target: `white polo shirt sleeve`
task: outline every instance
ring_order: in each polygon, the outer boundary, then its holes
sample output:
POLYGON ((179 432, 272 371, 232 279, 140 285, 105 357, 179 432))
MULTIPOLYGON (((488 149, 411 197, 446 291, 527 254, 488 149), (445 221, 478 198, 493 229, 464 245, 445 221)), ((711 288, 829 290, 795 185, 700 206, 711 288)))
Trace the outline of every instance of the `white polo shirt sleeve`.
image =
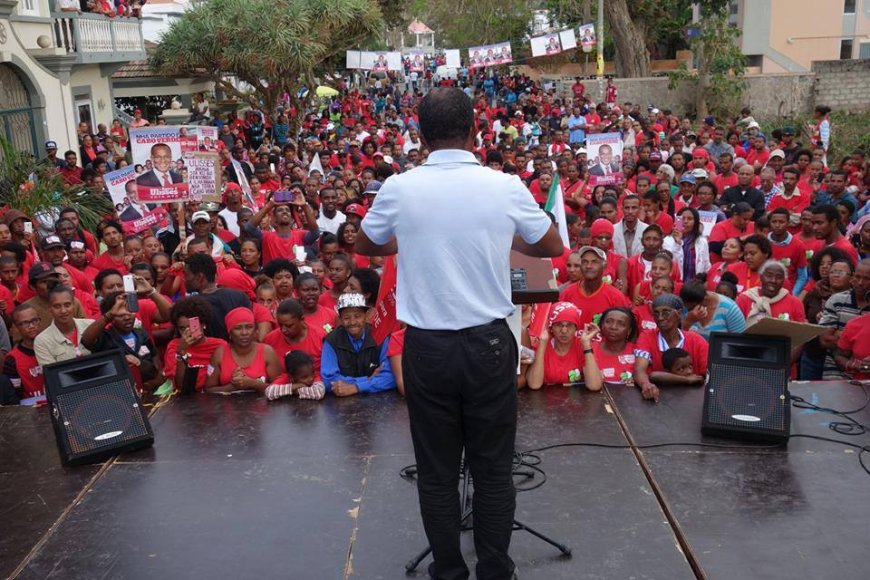
POLYGON ((535 244, 543 238, 552 223, 546 213, 542 211, 531 193, 522 182, 518 176, 513 176, 510 182, 510 216, 514 223, 516 231, 527 244, 535 244))
POLYGON ((373 205, 368 211, 361 224, 361 228, 369 239, 377 245, 383 245, 389 242, 395 235, 398 212, 398 200, 396 188, 391 181, 387 179, 379 190, 373 205))

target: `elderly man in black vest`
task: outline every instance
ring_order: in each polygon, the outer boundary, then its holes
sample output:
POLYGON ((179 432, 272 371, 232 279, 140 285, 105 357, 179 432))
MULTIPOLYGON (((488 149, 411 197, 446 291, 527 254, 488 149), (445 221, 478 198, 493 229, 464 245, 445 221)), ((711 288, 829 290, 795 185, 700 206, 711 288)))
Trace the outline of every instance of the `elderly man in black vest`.
POLYGON ((375 342, 371 326, 366 321, 368 309, 363 295, 356 293, 346 293, 339 296, 337 307, 342 325, 329 333, 324 342, 321 360, 321 375, 327 391, 339 397, 354 395, 360 393, 372 393, 395 388, 396 382, 386 355, 389 338, 381 346, 375 342))

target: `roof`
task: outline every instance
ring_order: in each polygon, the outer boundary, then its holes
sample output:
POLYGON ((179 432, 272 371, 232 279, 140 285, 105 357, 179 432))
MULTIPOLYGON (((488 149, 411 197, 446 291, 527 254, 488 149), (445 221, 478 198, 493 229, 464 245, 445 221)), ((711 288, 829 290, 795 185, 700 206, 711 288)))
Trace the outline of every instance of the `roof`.
POLYGON ((435 32, 423 23, 416 19, 415 19, 408 25, 408 32, 415 34, 432 34, 435 32))

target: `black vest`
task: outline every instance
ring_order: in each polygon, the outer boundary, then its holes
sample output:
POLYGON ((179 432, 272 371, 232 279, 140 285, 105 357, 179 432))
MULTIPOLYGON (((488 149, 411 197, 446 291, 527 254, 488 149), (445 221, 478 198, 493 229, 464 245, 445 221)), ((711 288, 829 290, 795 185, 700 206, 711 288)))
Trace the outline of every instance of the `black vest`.
POLYGON ((328 334, 325 340, 335 351, 340 373, 350 377, 368 377, 376 370, 380 363, 380 349, 374 340, 372 334, 372 328, 367 324, 365 328, 365 336, 362 347, 359 352, 355 351, 348 333, 344 328, 340 327, 333 330, 328 334))

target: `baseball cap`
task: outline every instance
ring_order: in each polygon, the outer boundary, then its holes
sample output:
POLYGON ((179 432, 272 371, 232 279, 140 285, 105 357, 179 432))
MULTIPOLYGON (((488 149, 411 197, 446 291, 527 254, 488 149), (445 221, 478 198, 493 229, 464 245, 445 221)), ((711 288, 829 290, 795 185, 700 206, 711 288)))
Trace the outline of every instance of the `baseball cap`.
POLYGON ((575 154, 575 156, 582 154, 587 154, 588 156, 588 152, 586 148, 582 147, 578 148, 575 154))
POLYGON ((657 160, 661 161, 662 157, 661 153, 657 152, 654 152, 650 153, 649 158, 651 160, 657 160))
POLYGON ((195 223, 200 220, 210 221, 210 217, 207 211, 195 211, 191 219, 191 223, 195 223))
POLYGON ((770 153, 769 158, 778 157, 784 159, 785 157, 783 150, 779 149, 775 149, 770 153))
POLYGON ((337 304, 337 310, 340 311, 346 308, 361 308, 367 310, 368 308, 363 295, 358 293, 344 293, 339 296, 337 304))
POLYGON ((41 243, 41 249, 44 250, 55 248, 65 248, 64 242, 56 235, 50 235, 43 239, 41 243))
POLYGON ((707 179, 709 176, 708 172, 702 168, 696 168, 691 171, 691 175, 693 175, 696 180, 703 179, 707 179))
POLYGON ((366 216, 367 210, 361 204, 353 203, 345 207, 344 214, 353 214, 363 218, 366 216))
POLYGON ((590 251, 593 252, 606 263, 607 259, 607 256, 605 252, 599 248, 591 246, 584 246, 579 249, 578 253, 582 257, 586 253, 590 251))
POLYGON ((54 141, 50 140, 45 142, 45 149, 57 149, 57 143, 54 141))
POLYGON ((679 178, 679 183, 689 183, 694 185, 696 183, 696 179, 694 175, 690 173, 685 173, 679 178))
POLYGON ((60 276, 54 269, 50 262, 37 262, 32 265, 28 273, 28 279, 31 284, 43 279, 54 276, 60 276))
POLYGON ((794 136, 795 134, 795 129, 792 127, 786 127, 782 129, 782 134, 785 135, 794 136))
POLYGON ((755 121, 751 121, 753 122, 748 123, 747 128, 748 129, 757 128, 755 129, 760 129, 760 125, 755 121))
POLYGON ((381 182, 377 180, 371 180, 366 186, 364 190, 363 195, 372 194, 376 194, 382 186, 381 182))
POLYGON ((220 212, 220 205, 215 202, 204 202, 200 204, 198 213, 203 212, 220 212))

